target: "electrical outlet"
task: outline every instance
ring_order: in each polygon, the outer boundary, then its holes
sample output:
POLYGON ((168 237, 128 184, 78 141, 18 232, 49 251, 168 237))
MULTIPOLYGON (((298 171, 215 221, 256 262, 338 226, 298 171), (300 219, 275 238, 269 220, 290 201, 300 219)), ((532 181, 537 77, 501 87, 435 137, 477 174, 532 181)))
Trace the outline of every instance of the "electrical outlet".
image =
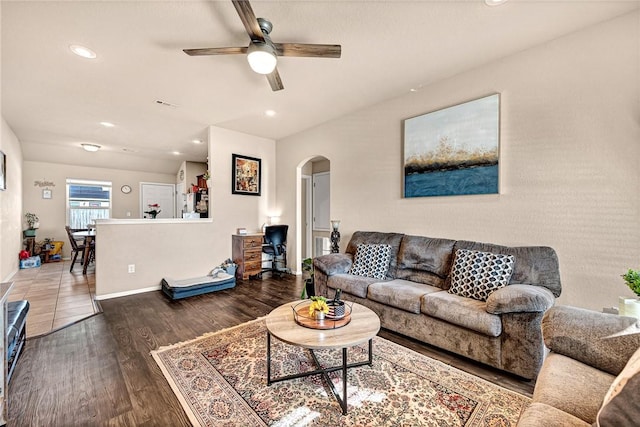
POLYGON ((128 267, 128 273, 135 273, 135 264, 129 264, 128 267))

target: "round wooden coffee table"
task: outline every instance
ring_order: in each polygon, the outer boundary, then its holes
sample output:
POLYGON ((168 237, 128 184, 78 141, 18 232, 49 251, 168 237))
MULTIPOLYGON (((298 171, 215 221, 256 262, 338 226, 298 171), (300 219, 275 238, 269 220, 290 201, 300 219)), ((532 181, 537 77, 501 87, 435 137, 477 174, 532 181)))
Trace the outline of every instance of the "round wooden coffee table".
POLYGON ((295 321, 294 314, 294 307, 303 301, 296 301, 282 305, 275 309, 266 317, 267 337, 267 384, 319 374, 323 377, 341 406, 343 414, 347 415, 347 368, 372 364, 372 340, 380 328, 380 321, 377 315, 370 309, 360 304, 347 302, 351 307, 351 320, 347 325, 333 329, 315 329, 302 326, 295 321), (271 336, 291 345, 309 349, 316 366, 316 370, 271 379, 271 336), (342 365, 323 369, 315 354, 313 349, 342 349, 342 365), (347 349, 368 341, 368 360, 347 365, 347 349), (328 374, 342 369, 343 392, 341 397, 335 387, 328 374))

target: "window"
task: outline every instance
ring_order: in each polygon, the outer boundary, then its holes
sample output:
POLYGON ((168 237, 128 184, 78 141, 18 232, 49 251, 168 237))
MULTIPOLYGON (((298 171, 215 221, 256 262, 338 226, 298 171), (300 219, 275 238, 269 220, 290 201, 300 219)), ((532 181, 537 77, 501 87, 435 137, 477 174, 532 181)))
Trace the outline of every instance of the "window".
POLYGON ((92 223, 96 219, 110 218, 111 214, 111 204, 112 182, 67 179, 67 222, 70 228, 77 229, 87 228, 87 225, 92 223))

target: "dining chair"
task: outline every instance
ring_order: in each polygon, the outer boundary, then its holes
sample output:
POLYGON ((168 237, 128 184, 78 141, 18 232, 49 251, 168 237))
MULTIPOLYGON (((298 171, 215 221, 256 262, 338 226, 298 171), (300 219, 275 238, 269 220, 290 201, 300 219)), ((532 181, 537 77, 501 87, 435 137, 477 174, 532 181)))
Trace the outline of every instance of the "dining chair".
MULTIPOLYGON (((72 272, 74 266, 79 254, 81 254, 80 261, 82 265, 83 256, 86 246, 84 243, 85 242, 79 243, 73 235, 73 233, 81 231, 87 231, 87 229, 72 229, 68 226, 65 226, 65 229, 68 235, 72 250, 72 259, 70 267, 70 272, 72 272)), ((92 244, 89 249, 91 251, 89 260, 91 261, 95 255, 94 247, 92 244)))

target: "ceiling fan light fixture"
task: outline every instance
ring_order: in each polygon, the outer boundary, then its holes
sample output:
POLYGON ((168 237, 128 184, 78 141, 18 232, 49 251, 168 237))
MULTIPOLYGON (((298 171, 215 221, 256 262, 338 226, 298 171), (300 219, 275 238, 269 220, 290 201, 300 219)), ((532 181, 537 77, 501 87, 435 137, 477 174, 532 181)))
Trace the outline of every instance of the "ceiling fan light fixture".
POLYGON ((69 47, 71 51, 75 54, 84 58, 91 59, 95 59, 97 56, 95 52, 88 48, 84 46, 78 45, 70 45, 69 47))
POLYGON ((274 50, 269 44, 258 42, 252 42, 249 46, 247 52, 247 59, 253 71, 259 74, 269 74, 273 72, 277 63, 277 58, 274 50))
POLYGON ((503 4, 508 0, 484 0, 486 5, 489 6, 498 6, 503 4))
POLYGON ((81 145, 84 150, 90 152, 97 152, 101 147, 100 145, 84 143, 81 145))

